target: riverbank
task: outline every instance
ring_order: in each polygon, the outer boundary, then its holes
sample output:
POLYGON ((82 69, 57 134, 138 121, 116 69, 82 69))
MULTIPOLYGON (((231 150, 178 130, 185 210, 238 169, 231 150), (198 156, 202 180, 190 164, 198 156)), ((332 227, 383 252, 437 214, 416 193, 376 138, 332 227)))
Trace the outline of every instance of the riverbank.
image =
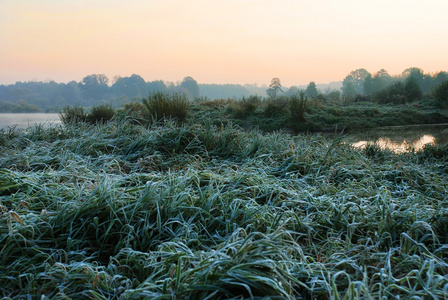
POLYGON ((225 298, 244 297, 320 298, 445 297, 448 284, 446 207, 448 199, 447 146, 430 146, 421 151, 398 154, 372 146, 359 150, 344 142, 343 138, 329 139, 319 135, 291 135, 280 132, 243 131, 234 126, 160 124, 147 127, 122 122, 92 125, 32 127, 26 131, 10 130, 0 135, 0 208, 2 212, 0 231, 0 296, 8 297, 126 298, 225 298))

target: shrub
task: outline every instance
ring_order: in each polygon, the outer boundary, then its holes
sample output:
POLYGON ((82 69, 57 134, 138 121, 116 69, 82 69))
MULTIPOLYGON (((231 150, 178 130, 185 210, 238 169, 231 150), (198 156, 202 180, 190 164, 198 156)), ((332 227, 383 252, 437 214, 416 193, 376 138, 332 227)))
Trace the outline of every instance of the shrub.
POLYGON ((287 96, 281 96, 274 99, 266 99, 263 103, 264 108, 263 111, 263 116, 269 118, 277 117, 281 116, 286 115, 286 111, 288 106, 289 106, 289 102, 290 98, 287 96))
POLYGON ((421 92, 412 79, 410 79, 404 83, 400 81, 396 82, 392 84, 386 88, 374 94, 373 97, 378 103, 404 104, 409 101, 413 101, 421 97, 421 92))
POLYGON ((82 106, 73 106, 75 107, 68 106, 64 106, 63 109, 59 111, 59 116, 61 120, 62 123, 66 125, 69 124, 75 124, 81 122, 85 122, 87 119, 87 115, 82 106))
POLYGON ((115 109, 109 104, 103 104, 96 106, 92 107, 91 111, 87 116, 87 121, 93 124, 100 123, 106 123, 112 119, 114 117, 115 113, 115 109))
POLYGON ((243 97, 244 98, 240 101, 236 101, 233 106, 232 109, 234 111, 235 117, 240 118, 245 118, 250 115, 254 113, 259 106, 261 102, 260 96, 252 95, 247 98, 243 97))
POLYGON ((160 92, 156 92, 149 95, 147 99, 142 99, 142 102, 145 107, 147 111, 147 116, 150 122, 158 122, 164 119, 172 119, 178 122, 184 122, 187 120, 190 104, 186 96, 182 94, 178 94, 174 93, 170 96, 168 93, 160 92))
POLYGON ((307 101, 305 97, 304 93, 301 93, 299 97, 295 95, 290 97, 289 104, 289 117, 291 128, 295 131, 299 131, 301 127, 301 123, 302 123, 306 122, 304 114, 306 110, 307 106, 307 101))
POLYGON ((337 90, 335 90, 330 92, 325 95, 325 100, 329 102, 333 102, 340 101, 341 99, 341 92, 337 90))
POLYGON ((433 92, 433 95, 436 101, 436 104, 440 107, 447 108, 448 110, 448 81, 444 81, 446 82, 443 82, 436 87, 433 92))
POLYGON ((270 118, 275 117, 284 113, 285 107, 277 103, 276 102, 276 101, 269 100, 265 107, 263 114, 265 117, 270 118))

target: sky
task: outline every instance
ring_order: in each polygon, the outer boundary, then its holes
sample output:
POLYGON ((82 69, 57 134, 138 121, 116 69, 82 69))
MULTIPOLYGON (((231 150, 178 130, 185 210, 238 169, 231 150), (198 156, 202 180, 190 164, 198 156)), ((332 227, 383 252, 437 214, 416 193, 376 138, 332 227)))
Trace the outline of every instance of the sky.
POLYGON ((54 81, 58 82, 81 81, 83 77, 92 74, 106 74, 111 81, 116 76, 140 75, 147 81, 160 80, 176 82, 188 75, 201 83, 269 84, 273 77, 278 77, 284 86, 301 85, 311 82, 324 83, 342 80, 351 71, 363 67, 373 74, 383 68, 392 75, 399 74, 408 67, 421 67, 425 73, 448 71, 448 0, 183 0, 0 0, 0 84, 9 84, 18 81, 54 81))

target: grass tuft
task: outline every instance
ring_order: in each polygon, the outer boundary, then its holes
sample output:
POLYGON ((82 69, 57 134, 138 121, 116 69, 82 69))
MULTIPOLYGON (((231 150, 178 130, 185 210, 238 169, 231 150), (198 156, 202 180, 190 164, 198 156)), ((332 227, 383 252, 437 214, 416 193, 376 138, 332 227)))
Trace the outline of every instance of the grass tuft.
POLYGON ((158 122, 162 120, 173 119, 180 123, 184 122, 187 120, 190 104, 188 98, 183 94, 174 94, 170 95, 167 93, 159 92, 155 92, 142 100, 142 102, 146 108, 148 116, 152 122, 158 122))

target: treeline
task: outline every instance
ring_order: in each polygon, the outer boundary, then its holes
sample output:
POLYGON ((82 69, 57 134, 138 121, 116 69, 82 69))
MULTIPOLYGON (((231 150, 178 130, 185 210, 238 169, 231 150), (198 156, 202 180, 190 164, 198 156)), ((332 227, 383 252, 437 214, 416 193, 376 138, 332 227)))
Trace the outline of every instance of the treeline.
POLYGON ((349 73, 343 80, 342 95, 346 100, 363 101, 373 101, 379 103, 386 103, 403 104, 417 100, 419 100, 423 97, 433 97, 436 90, 444 83, 448 81, 448 72, 442 71, 434 74, 426 73, 420 68, 413 67, 405 70, 399 75, 395 76, 391 76, 386 70, 382 69, 373 74, 364 69, 358 69, 349 73))
POLYGON ((438 93, 439 102, 445 102, 444 97, 445 90, 435 91, 441 86, 448 81, 448 72, 442 71, 433 74, 425 73, 421 68, 408 68, 398 75, 391 76, 384 68, 373 74, 364 69, 358 69, 349 73, 342 82, 334 82, 327 85, 319 85, 312 82, 305 86, 282 87, 278 78, 274 78, 270 86, 251 84, 200 84, 190 76, 185 77, 182 81, 176 83, 159 80, 146 82, 141 76, 134 74, 128 77, 116 77, 110 82, 108 77, 102 74, 94 74, 84 77, 81 82, 72 81, 67 83, 45 82, 19 82, 9 85, 0 85, 0 112, 54 112, 65 106, 80 106, 91 107, 106 102, 115 107, 120 107, 134 100, 143 98, 154 92, 164 92, 185 94, 189 99, 239 99, 253 95, 272 98, 276 98, 283 95, 288 97, 303 94, 309 99, 319 99, 327 101, 334 101, 343 100, 347 102, 372 101, 378 103, 385 103, 402 104, 428 97, 434 98, 434 93, 438 93))
POLYGON ((221 98, 240 98, 253 94, 265 96, 266 86, 229 84, 198 84, 196 80, 189 76, 185 77, 181 82, 173 83, 160 80, 146 82, 141 76, 134 74, 128 77, 115 77, 111 85, 108 77, 102 74, 93 74, 83 78, 81 82, 72 81, 67 83, 45 82, 19 82, 9 85, 0 85, 0 112, 51 112, 65 106, 83 106, 90 107, 106 102, 115 107, 119 107, 133 100, 145 97, 152 93, 159 92, 178 93, 186 95, 190 100, 201 97, 210 99, 221 98))
POLYGON ((109 81, 108 77, 102 74, 95 74, 84 77, 81 82, 72 81, 68 83, 57 83, 53 81, 47 82, 20 82, 10 85, 0 85, 0 112, 20 112, 55 111, 58 107, 71 106, 85 106, 90 107, 94 105, 98 105, 105 101, 115 106, 121 106, 135 98, 140 98, 157 91, 166 92, 179 92, 193 98, 199 96, 199 87, 197 82, 191 77, 185 77, 182 82, 176 83, 170 83, 159 80, 147 82, 140 76, 135 74, 129 77, 118 77, 114 79, 113 84, 109 85, 109 81))

